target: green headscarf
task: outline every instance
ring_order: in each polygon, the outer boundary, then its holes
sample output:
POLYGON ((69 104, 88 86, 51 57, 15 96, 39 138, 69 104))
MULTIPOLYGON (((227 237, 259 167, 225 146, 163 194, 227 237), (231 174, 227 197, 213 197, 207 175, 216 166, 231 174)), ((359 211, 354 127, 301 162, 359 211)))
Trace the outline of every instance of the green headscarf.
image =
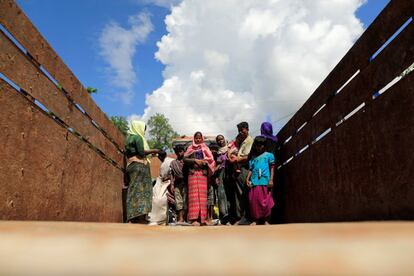
MULTIPOLYGON (((145 138, 145 122, 136 120, 132 120, 128 132, 131 135, 137 135, 141 137, 143 141, 144 146, 144 150, 148 150, 150 149, 148 144, 145 138)), ((147 160, 150 161, 149 155, 147 155, 147 160)))

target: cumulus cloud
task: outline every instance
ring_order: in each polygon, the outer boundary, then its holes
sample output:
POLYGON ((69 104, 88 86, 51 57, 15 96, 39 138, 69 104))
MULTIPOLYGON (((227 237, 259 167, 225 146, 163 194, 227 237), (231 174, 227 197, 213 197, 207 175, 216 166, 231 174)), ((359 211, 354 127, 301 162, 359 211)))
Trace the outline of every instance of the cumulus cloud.
POLYGON ((145 41, 148 35, 153 29, 149 14, 144 12, 133 16, 130 16, 128 20, 129 28, 124 28, 116 22, 112 22, 106 25, 101 34, 99 40, 100 50, 100 54, 108 65, 108 70, 109 80, 112 86, 122 91, 116 94, 124 103, 129 103, 134 96, 133 87, 137 80, 137 76, 132 62, 137 46, 145 41))
POLYGON ((360 0, 288 0, 245 0, 207 1, 185 0, 173 8, 165 20, 167 33, 158 43, 157 59, 166 66, 163 73, 164 79, 162 86, 146 97, 147 107, 143 115, 144 120, 157 112, 165 114, 175 129, 181 134, 191 134, 198 130, 211 135, 223 133, 229 136, 235 136, 236 124, 242 121, 249 121, 252 135, 257 135, 260 123, 267 119, 274 122, 274 127, 277 131, 305 101, 344 55, 363 31, 362 23, 355 17, 355 12, 364 1, 360 0))

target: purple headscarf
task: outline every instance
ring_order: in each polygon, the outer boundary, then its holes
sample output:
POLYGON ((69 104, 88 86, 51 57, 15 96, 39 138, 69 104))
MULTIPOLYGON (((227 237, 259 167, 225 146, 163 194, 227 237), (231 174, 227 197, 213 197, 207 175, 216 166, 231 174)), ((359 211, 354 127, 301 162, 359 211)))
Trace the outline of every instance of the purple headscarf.
POLYGON ((261 136, 271 139, 272 141, 277 142, 277 137, 273 135, 273 128, 271 123, 267 122, 263 122, 261 126, 261 136))

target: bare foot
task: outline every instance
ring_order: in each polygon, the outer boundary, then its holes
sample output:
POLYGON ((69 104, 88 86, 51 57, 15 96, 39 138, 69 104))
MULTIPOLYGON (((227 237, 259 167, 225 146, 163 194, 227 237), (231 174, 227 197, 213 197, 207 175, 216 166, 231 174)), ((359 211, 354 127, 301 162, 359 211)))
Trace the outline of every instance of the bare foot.
POLYGON ((194 221, 190 224, 193 226, 200 226, 200 223, 196 221, 194 221))
POLYGON ((255 222, 253 222, 249 225, 252 226, 256 226, 258 224, 255 222))
POLYGON ((266 222, 265 220, 264 225, 270 225, 270 224, 267 220, 266 222))
POLYGON ((213 226, 214 224, 215 223, 211 220, 208 220, 203 224, 209 226, 213 226))

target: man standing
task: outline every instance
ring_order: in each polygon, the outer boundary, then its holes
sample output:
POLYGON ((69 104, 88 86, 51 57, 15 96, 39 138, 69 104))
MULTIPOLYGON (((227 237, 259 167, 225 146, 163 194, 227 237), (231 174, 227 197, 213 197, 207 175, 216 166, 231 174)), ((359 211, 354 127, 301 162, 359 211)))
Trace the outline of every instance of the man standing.
POLYGON ((246 185, 246 180, 248 172, 248 156, 252 147, 254 139, 249 135, 249 126, 247 122, 242 122, 237 125, 238 131, 238 141, 236 141, 238 149, 237 159, 233 163, 233 170, 237 167, 237 171, 232 171, 233 179, 231 185, 232 189, 230 201, 231 207, 230 205, 230 210, 232 219, 236 221, 236 224, 240 225, 244 225, 249 224, 247 211, 248 213, 248 201, 247 197, 248 193, 246 185))

